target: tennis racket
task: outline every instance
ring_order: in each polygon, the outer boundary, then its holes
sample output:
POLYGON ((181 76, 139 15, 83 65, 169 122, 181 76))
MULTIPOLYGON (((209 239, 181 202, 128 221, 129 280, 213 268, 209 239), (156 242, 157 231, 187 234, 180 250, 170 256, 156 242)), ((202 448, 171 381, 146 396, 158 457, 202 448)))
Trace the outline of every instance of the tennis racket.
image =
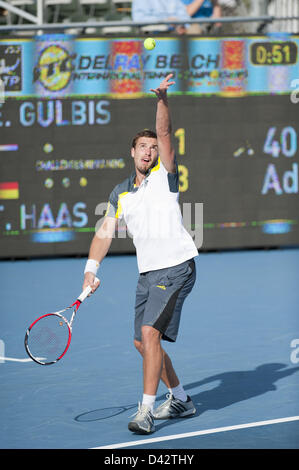
MULTIPOLYGON (((73 304, 59 311, 45 314, 36 319, 28 328, 25 335, 25 349, 30 358, 37 363, 43 365, 49 365, 58 362, 66 353, 70 345, 72 334, 72 327, 77 312, 81 304, 91 292, 91 288, 89 285, 80 295, 73 304), (62 313, 72 308, 72 314, 69 322, 62 313)), ((96 277, 94 283, 99 281, 96 277)))

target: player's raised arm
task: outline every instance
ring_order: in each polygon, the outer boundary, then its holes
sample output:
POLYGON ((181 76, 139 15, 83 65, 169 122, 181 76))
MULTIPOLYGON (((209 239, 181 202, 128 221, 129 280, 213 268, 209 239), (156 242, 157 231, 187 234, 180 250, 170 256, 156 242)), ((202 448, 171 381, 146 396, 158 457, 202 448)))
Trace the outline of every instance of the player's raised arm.
POLYGON ((168 88, 176 82, 170 80, 173 76, 173 74, 169 74, 161 83, 159 87, 155 89, 150 90, 155 93, 158 99, 157 103, 156 122, 156 129, 159 155, 166 170, 170 173, 175 173, 176 169, 174 147, 173 149, 171 135, 172 129, 170 112, 168 104, 167 93, 168 88))

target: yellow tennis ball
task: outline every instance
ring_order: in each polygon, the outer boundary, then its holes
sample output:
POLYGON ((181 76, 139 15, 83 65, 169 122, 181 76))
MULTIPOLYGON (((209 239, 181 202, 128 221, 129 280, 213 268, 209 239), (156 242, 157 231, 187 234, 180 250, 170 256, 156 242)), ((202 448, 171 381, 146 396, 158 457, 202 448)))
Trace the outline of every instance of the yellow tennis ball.
POLYGON ((155 39, 151 38, 147 38, 144 42, 144 45, 145 49, 149 50, 153 50, 155 48, 156 44, 156 43, 155 39))

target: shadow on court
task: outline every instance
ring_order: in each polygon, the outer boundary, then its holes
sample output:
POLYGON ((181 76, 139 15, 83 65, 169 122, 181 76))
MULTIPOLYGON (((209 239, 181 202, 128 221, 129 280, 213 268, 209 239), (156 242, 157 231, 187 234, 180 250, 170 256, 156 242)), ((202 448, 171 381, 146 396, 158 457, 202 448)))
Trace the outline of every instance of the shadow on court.
MULTIPOLYGON (((299 367, 295 367, 287 369, 285 364, 279 363, 270 363, 258 366, 255 370, 226 372, 214 375, 202 380, 194 382, 184 385, 185 390, 190 394, 197 409, 196 413, 193 417, 198 416, 209 410, 218 410, 248 399, 265 394, 270 391, 275 391, 277 388, 275 384, 277 381, 289 376, 299 371, 299 367), (192 394, 192 389, 214 383, 219 382, 214 388, 194 394, 192 394)), ((108 407, 91 411, 79 415, 74 418, 77 421, 87 422, 101 420, 110 418, 131 409, 136 411, 137 403, 129 405, 122 405, 118 407, 108 407)), ((175 422, 177 420, 166 420, 156 425, 156 431, 175 422)), ((165 395, 157 396, 157 401, 165 399, 165 395)))

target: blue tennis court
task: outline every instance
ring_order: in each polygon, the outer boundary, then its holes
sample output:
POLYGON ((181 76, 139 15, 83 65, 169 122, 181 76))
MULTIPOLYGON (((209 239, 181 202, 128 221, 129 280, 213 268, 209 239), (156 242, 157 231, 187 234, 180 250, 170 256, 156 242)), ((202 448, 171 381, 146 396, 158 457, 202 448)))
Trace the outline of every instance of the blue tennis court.
MULTIPOLYGON (((92 449, 98 448, 157 449, 299 449, 299 323, 298 311, 299 297, 299 249, 281 249, 207 253, 201 254, 196 260, 198 277, 196 285, 184 306, 178 343, 165 345, 184 386, 196 404, 197 412, 193 418, 156 421, 156 432, 148 436, 134 435, 126 427, 142 396, 142 362, 132 343, 135 290, 138 273, 135 256, 108 256, 100 269, 101 288, 83 304, 74 323, 72 344, 66 356, 57 364, 45 367, 34 363, 27 356, 24 349, 24 336, 27 327, 38 315, 62 308, 70 303, 80 292, 85 259, 76 258, 44 259, 21 261, 2 261, 0 265, 2 284, 2 304, 0 322, 0 374, 1 380, 0 447, 7 449, 92 449)), ((167 391, 161 383, 158 393, 158 404, 164 400, 167 391)))

